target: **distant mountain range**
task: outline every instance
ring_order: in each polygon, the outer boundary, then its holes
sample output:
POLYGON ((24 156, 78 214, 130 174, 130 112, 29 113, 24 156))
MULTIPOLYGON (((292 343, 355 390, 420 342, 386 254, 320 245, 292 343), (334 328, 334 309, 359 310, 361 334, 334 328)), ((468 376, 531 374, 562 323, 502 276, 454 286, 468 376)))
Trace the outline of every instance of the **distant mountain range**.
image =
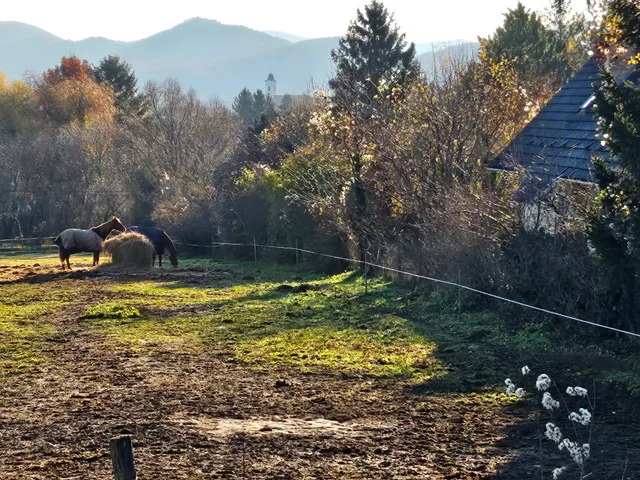
MULTIPOLYGON (((15 22, 0 22, 0 70, 10 78, 22 78, 28 71, 38 74, 59 63, 62 56, 75 55, 96 65, 106 55, 118 55, 133 66, 141 86, 149 80, 161 81, 168 77, 174 77, 186 88, 194 88, 201 98, 217 97, 228 104, 244 86, 253 91, 262 87, 269 73, 273 73, 277 81, 278 94, 303 94, 315 87, 325 87, 332 73, 331 49, 337 47, 338 37, 307 39, 282 32, 261 32, 242 26, 225 25, 214 20, 193 18, 174 27, 138 41, 124 42, 95 37, 77 41, 66 40, 31 25, 15 22)), ((422 43, 416 46, 424 68, 429 71, 453 51, 460 52, 467 58, 477 52, 479 44, 457 39, 453 42, 422 43)))
POLYGON ((266 33, 270 35, 275 37, 284 39, 294 43, 305 40, 310 40, 310 38, 298 36, 284 32, 277 31, 271 30, 267 30, 263 32, 266 33))

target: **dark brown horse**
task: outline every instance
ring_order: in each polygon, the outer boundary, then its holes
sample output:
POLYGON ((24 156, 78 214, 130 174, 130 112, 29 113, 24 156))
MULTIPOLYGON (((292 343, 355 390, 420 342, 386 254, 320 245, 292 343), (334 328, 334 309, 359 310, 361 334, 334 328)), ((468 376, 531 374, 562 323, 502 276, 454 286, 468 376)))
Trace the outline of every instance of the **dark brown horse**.
POLYGON ((64 264, 66 260, 68 269, 71 269, 69 262, 70 255, 82 252, 93 252, 93 266, 99 265, 99 255, 103 248, 103 242, 114 229, 123 232, 127 229, 116 216, 104 223, 86 230, 70 228, 65 230, 56 237, 54 242, 59 248, 59 256, 63 271, 65 268, 64 264))
POLYGON ((159 266, 162 267, 162 256, 166 247, 169 254, 169 258, 173 267, 178 267, 178 252, 172 240, 163 229, 155 227, 128 226, 128 230, 142 234, 150 240, 154 247, 155 251, 153 256, 152 265, 155 265, 156 253, 159 259, 159 266))

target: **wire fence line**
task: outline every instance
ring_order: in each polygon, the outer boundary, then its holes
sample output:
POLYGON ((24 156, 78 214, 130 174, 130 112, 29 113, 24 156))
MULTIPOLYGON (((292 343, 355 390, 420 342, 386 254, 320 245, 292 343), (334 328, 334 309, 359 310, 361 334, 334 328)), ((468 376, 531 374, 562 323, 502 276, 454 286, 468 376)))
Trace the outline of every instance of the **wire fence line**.
MULTIPOLYGON (((173 244, 198 248, 209 249, 213 252, 217 248, 225 246, 250 247, 254 249, 254 259, 257 263, 257 248, 290 251, 323 257, 342 261, 354 264, 367 266, 409 277, 420 279, 469 291, 488 297, 560 318, 612 331, 633 337, 640 338, 640 334, 583 319, 525 303, 478 289, 459 283, 406 271, 374 263, 364 260, 349 258, 310 250, 294 246, 283 246, 271 245, 254 243, 222 242, 212 241, 210 245, 189 243, 175 240, 173 244)), ((22 244, 26 241, 39 241, 53 239, 57 237, 37 237, 31 238, 1 239, 0 243, 15 243, 22 244)))
POLYGON ((56 236, 51 236, 49 237, 34 237, 30 238, 24 237, 19 237, 11 239, 0 239, 0 243, 15 243, 19 244, 30 241, 34 241, 51 240, 55 240, 56 236))
POLYGON ((178 244, 211 249, 215 246, 239 246, 293 251, 349 262, 355 264, 373 267, 382 270, 414 278, 421 279, 470 291, 485 296, 561 318, 597 327, 606 329, 630 336, 640 338, 640 334, 586 320, 521 302, 455 282, 445 280, 401 270, 363 260, 354 259, 313 251, 297 247, 268 245, 253 243, 212 242, 212 245, 192 244, 184 244, 180 242, 174 242, 178 244))

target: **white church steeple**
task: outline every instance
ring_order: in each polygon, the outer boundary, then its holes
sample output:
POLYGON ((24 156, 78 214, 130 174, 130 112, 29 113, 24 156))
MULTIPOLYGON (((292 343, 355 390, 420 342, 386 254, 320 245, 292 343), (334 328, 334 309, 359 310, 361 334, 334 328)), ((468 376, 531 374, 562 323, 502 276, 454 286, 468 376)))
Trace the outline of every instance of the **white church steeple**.
POLYGON ((271 97, 275 97, 276 95, 276 89, 277 83, 272 73, 270 73, 265 81, 266 93, 267 96, 271 97))

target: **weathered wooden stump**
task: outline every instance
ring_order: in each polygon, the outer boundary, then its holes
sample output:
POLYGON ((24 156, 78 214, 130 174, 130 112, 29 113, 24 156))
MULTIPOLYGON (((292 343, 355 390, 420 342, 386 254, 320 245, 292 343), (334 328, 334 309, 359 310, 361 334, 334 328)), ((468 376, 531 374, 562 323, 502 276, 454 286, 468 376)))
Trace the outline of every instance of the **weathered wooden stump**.
POLYGON ((110 440, 110 449, 115 480, 136 480, 135 464, 133 454, 132 442, 131 437, 127 435, 124 435, 110 440))

